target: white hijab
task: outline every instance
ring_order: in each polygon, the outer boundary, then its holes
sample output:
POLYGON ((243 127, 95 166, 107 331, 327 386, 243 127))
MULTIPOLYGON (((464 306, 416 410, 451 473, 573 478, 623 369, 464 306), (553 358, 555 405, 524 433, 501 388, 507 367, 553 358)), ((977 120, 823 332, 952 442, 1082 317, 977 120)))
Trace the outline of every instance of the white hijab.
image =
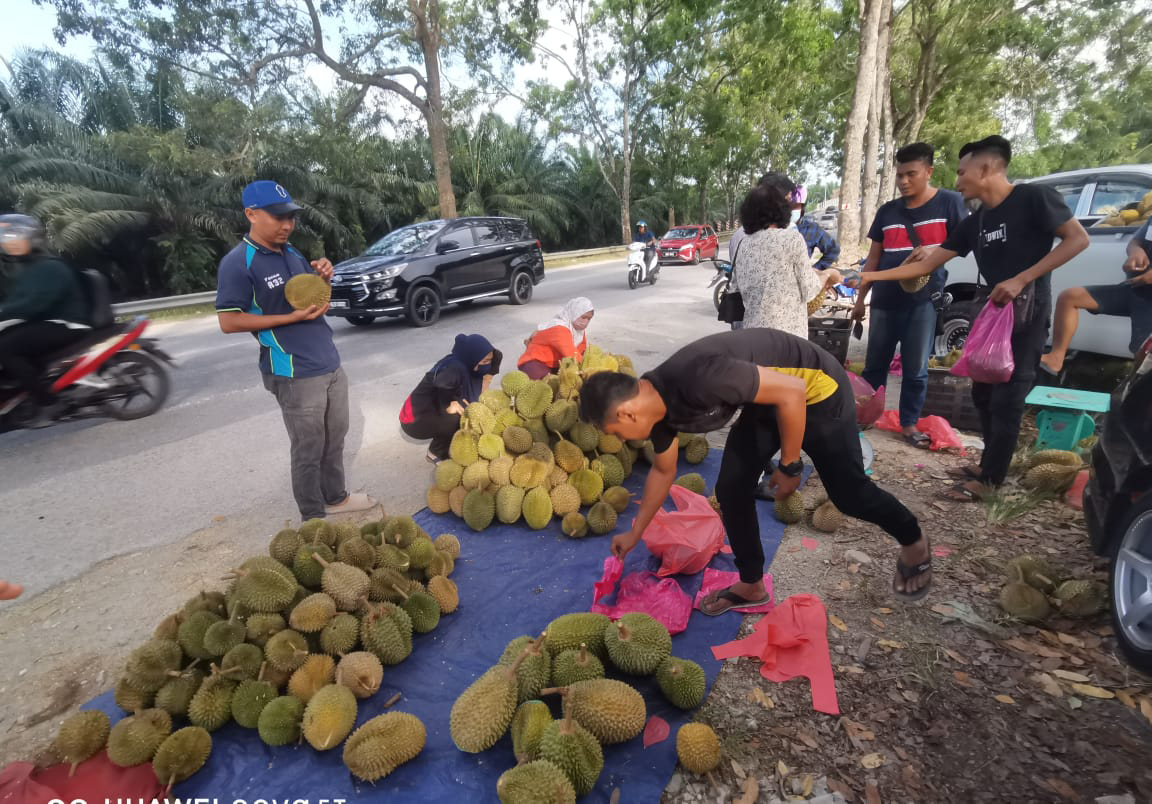
POLYGON ((553 318, 537 327, 539 331, 558 326, 565 326, 573 336, 573 343, 578 345, 585 336, 584 332, 577 331, 574 327, 574 321, 594 309, 592 302, 587 297, 578 297, 570 300, 559 310, 553 318))

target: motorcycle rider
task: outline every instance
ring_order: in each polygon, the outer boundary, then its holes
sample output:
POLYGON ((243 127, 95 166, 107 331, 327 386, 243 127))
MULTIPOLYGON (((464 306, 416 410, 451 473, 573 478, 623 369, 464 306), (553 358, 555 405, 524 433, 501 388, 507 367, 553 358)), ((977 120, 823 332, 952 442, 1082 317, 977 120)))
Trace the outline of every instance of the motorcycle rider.
POLYGON ((32 216, 17 214, 0 215, 0 244, 8 277, 0 307, 0 371, 6 374, 35 401, 39 408, 36 419, 28 424, 32 427, 42 427, 52 423, 58 411, 58 401, 48 385, 42 381, 43 357, 82 339, 90 329, 90 313, 87 295, 75 270, 48 250, 46 233, 40 221, 32 216))
POLYGON ((656 251, 656 240, 655 236, 649 229, 645 221, 641 220, 636 223, 636 231, 633 236, 633 243, 641 243, 645 245, 643 265, 643 272, 640 278, 641 282, 645 281, 649 272, 654 266, 657 258, 656 251))

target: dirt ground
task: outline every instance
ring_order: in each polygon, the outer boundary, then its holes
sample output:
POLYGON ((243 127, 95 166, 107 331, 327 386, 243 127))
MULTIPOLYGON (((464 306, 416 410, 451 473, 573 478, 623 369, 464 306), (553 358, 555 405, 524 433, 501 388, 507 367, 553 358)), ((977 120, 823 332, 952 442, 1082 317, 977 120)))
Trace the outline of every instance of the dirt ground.
MULTIPOLYGON (((1152 801, 1152 680, 1133 671, 1119 658, 1106 613, 1086 620, 1050 619, 1043 628, 1011 622, 996 607, 1003 560, 1027 552, 1052 557, 1078 577, 1103 579, 1102 564, 1091 556, 1079 514, 1062 502, 1050 502, 1006 524, 990 525, 982 506, 937 502, 931 498, 958 457, 915 450, 886 434, 873 431, 876 478, 915 509, 936 547, 933 592, 919 604, 903 605, 888 594, 896 554, 895 543, 874 527, 851 521, 834 534, 819 533, 804 525, 790 526, 772 567, 778 600, 796 593, 817 593, 830 614, 829 635, 841 717, 813 712, 806 679, 777 684, 765 681, 752 658, 728 661, 698 718, 713 725, 722 738, 726 759, 719 770, 703 778, 678 770, 664 796, 667 802, 812 800, 822 802, 1064 802, 1130 795, 1105 802, 1152 801), (869 559, 845 560, 845 550, 860 551, 869 559)), ((39 756, 62 716, 114 683, 128 650, 154 625, 158 615, 198 591, 204 578, 218 578, 244 556, 263 550, 270 522, 234 522, 201 531, 168 548, 111 559, 83 576, 0 614, 0 764, 39 756), (169 599, 154 597, 155 589, 168 589, 169 599)), ((811 503, 820 495, 816 480, 804 492, 811 503)), ((758 618, 746 617, 745 633, 758 618)))

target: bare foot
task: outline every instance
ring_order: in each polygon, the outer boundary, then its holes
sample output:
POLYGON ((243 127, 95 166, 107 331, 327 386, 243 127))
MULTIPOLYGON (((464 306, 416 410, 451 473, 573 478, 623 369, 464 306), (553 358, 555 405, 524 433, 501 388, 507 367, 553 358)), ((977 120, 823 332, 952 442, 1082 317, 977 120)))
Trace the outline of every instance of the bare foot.
POLYGON ((17 598, 22 594, 23 590, 22 586, 5 581, 0 580, 0 600, 11 600, 17 598))
MULTIPOLYGON (((910 569, 931 562, 931 550, 927 538, 922 536, 915 544, 901 547, 900 559, 904 566, 910 569)), ((893 582, 893 589, 898 593, 906 595, 912 595, 925 587, 931 582, 933 571, 929 569, 922 573, 909 578, 903 578, 898 571, 893 582)))
POLYGON ((1042 366, 1050 373, 1054 375, 1058 375, 1062 371, 1064 360, 1063 356, 1058 355, 1054 353, 1050 353, 1042 356, 1040 360, 1042 366))

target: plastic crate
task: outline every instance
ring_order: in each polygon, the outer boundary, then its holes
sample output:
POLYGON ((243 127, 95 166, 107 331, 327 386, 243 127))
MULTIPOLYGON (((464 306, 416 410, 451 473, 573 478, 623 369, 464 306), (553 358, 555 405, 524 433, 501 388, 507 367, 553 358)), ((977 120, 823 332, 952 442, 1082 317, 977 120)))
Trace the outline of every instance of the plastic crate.
POLYGON ((808 319, 808 340, 826 350, 842 365, 847 361, 848 347, 853 321, 849 318, 822 316, 813 316, 808 319))
POLYGON ((957 430, 981 432, 982 428, 978 412, 973 405, 971 394, 971 382, 969 378, 953 376, 947 368, 928 368, 929 375, 925 401, 921 412, 921 416, 936 415, 945 418, 957 430))

